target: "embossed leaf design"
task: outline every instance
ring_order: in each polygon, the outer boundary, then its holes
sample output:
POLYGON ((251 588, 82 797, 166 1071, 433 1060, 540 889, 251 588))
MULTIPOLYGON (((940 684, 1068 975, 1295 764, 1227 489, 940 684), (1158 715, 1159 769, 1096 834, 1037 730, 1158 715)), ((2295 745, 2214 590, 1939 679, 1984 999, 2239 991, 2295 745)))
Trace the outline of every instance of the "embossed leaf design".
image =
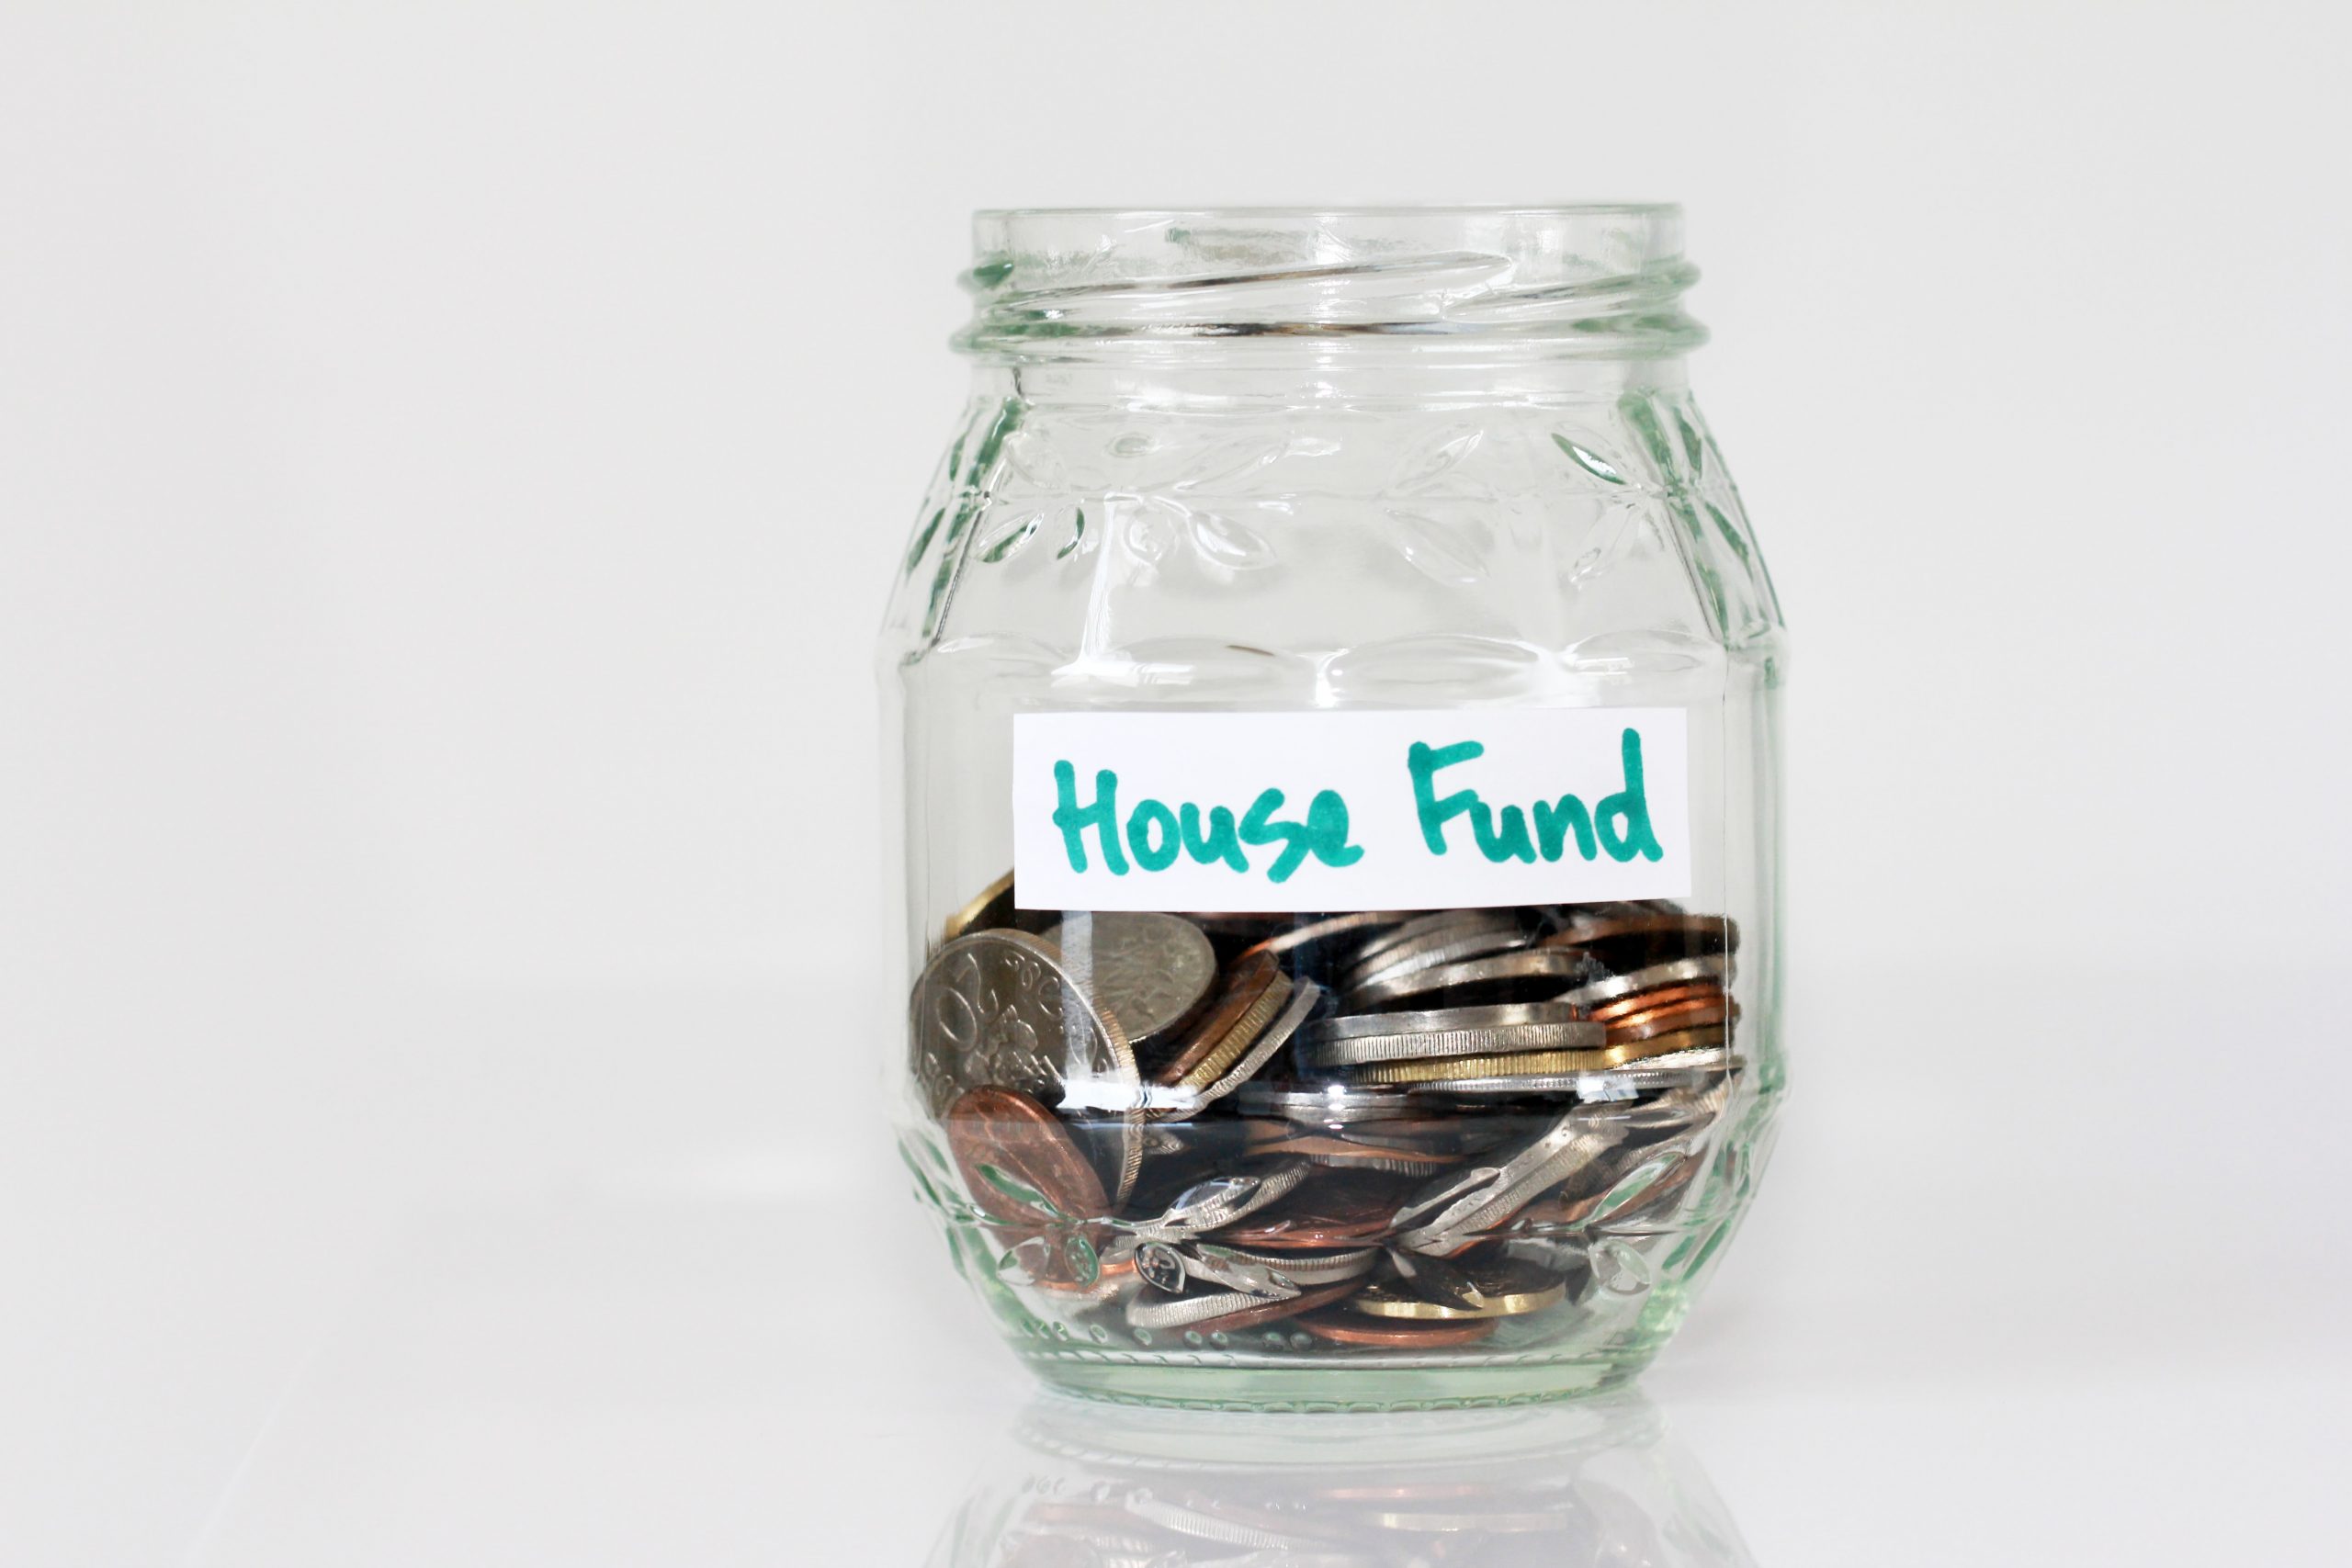
POLYGON ((1624 555, 1639 535, 1635 513, 1628 506, 1611 507, 1611 519, 1604 525, 1605 531, 1598 543, 1579 556, 1566 574, 1568 586, 1580 586, 1599 578, 1624 555))
POLYGON ((934 511, 917 533, 911 544, 902 570, 905 574, 911 574, 923 557, 946 517, 944 506, 934 511))
POLYGON ((1473 523, 1451 527, 1419 513, 1391 509, 1386 513, 1389 533, 1398 550, 1411 564, 1440 582, 1462 586, 1483 581, 1489 571, 1484 552, 1491 546, 1491 536, 1484 525, 1473 523))
POLYGON ((993 531, 981 541, 978 551, 982 562, 992 564, 1003 562, 1020 550, 1038 532, 1042 520, 1036 513, 1029 513, 1011 520, 993 531))
POLYGON ((1139 562, 1155 566, 1166 559, 1174 542, 1176 528, 1189 523, 1189 510, 1162 497, 1144 497, 1142 505, 1126 509, 1125 526, 1118 530, 1118 536, 1129 554, 1139 562))
POLYGON ((1700 433, 1682 411, 1678 409, 1674 414, 1690 468, 1694 478, 1702 476, 1705 465, 1703 443, 1700 433))
POLYGON ((1627 481, 1616 466, 1594 451, 1559 432, 1553 432, 1553 441, 1579 466, 1593 476, 1611 484, 1623 484, 1627 481))
POLYGON ((1071 487, 1070 475, 1059 454, 1047 440, 1034 431, 1023 431, 1006 444, 1006 453, 1009 462, 1017 474, 1040 490, 1059 493, 1067 492, 1071 487))
POLYGON ((1182 474, 1168 487, 1179 494, 1215 488, 1220 492, 1232 489, 1242 479, 1270 466, 1283 457, 1288 443, 1278 441, 1269 446, 1262 439, 1224 443, 1206 449, 1186 464, 1182 474))
POLYGON ((1069 1217, 1045 1194, 993 1164, 983 1162, 978 1168, 983 1180, 1023 1206, 1057 1219, 1065 1219, 1069 1217))
POLYGON ((1204 558, 1216 565, 1234 570, 1249 570, 1273 565, 1276 554, 1270 542, 1255 531, 1229 518, 1216 513, 1196 511, 1190 513, 1189 521, 1193 543, 1204 558))
POLYGON ((1634 1169, 1620 1179, 1594 1208, 1589 1219, 1596 1225, 1625 1213, 1650 1197, 1657 1183, 1681 1164, 1688 1153, 1680 1145, 1670 1145, 1651 1154, 1634 1169))
POLYGON ((1081 1231, 1073 1230, 1067 1234, 1063 1242, 1063 1252, 1075 1282, 1081 1286, 1092 1285, 1101 1277, 1100 1258, 1095 1247, 1081 1231))
POLYGON ((1476 427, 1448 432, 1422 443, 1408 453, 1394 470, 1389 488, 1395 491, 1411 491, 1432 484, 1462 462, 1481 444, 1485 433, 1476 427))
POLYGON ((1055 556, 1056 560, 1067 559, 1086 548, 1087 515, 1082 505, 1074 504, 1065 509, 1061 520, 1067 526, 1069 536, 1055 556))

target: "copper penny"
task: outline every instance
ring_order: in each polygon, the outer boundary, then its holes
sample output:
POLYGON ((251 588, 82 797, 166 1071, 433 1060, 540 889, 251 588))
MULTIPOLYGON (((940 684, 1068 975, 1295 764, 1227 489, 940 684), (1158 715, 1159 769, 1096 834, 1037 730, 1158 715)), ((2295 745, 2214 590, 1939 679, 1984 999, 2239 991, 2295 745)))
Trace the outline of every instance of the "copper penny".
POLYGON ((1725 993, 1718 983, 1708 981, 1657 987, 1592 1007, 1591 1017, 1598 1021, 1609 1022, 1628 1015, 1690 1000, 1721 1000, 1725 993))
POLYGON ((1218 1240, 1236 1247, 1264 1250, 1341 1248, 1383 1237, 1408 1196, 1419 1187, 1419 1179, 1336 1173, 1314 1179, 1290 1196, 1249 1217, 1244 1224, 1222 1234, 1218 1240))
POLYGON ((1038 1100, 1015 1089, 984 1085, 967 1091, 951 1103, 943 1119, 950 1152, 974 1201, 989 1216, 1007 1224, 1033 1228, 1052 1225, 1062 1220, 1102 1216, 1109 1208, 1109 1199, 1093 1167, 1058 1119, 1038 1100), (1039 1211, 988 1179, 983 1168, 989 1168, 1037 1193, 1061 1212, 1059 1216, 1039 1211))
POLYGON ((1075 1276, 1050 1271, 1038 1274, 1034 1281, 1042 1288, 1058 1293, 1090 1294, 1106 1284, 1116 1284, 1134 1276, 1137 1269, 1132 1257, 1107 1263, 1098 1263, 1098 1271, 1094 1280, 1080 1283, 1075 1276))
POLYGON ((1492 1335, 1499 1320, 1494 1318, 1450 1321, 1367 1318, 1342 1311, 1302 1317, 1298 1325, 1317 1338, 1346 1346, 1396 1349, 1442 1348, 1472 1344, 1492 1335))
POLYGON ((1306 1292, 1287 1300, 1271 1302, 1223 1316, 1189 1325, 1190 1328, 1200 1333, 1233 1332, 1280 1321, 1339 1302, 1357 1291, 1363 1281, 1352 1279, 1306 1292))
POLYGON ((1729 1000, 1719 996, 1712 998, 1698 998, 1624 1015, 1608 1023, 1608 1042, 1612 1045, 1639 1042, 1703 1026, 1723 1024, 1734 1015, 1729 1000))
POLYGON ((1261 954, 1237 961, 1228 973, 1223 988, 1203 1015, 1184 1032, 1169 1061, 1153 1075, 1157 1082, 1164 1086, 1178 1085, 1215 1057, 1228 1051, 1236 1057, 1248 1043, 1244 1038, 1237 1046, 1229 1044, 1230 1037, 1254 1021, 1251 1035, 1270 1021, 1272 1010, 1268 1004, 1282 973, 1272 957, 1261 954))
POLYGON ((1312 944, 1346 935, 1362 935, 1405 921, 1411 917, 1399 911, 1365 911, 1333 916, 1301 924, 1262 939, 1244 950, 1240 956, 1245 959, 1258 955, 1278 956, 1312 944))

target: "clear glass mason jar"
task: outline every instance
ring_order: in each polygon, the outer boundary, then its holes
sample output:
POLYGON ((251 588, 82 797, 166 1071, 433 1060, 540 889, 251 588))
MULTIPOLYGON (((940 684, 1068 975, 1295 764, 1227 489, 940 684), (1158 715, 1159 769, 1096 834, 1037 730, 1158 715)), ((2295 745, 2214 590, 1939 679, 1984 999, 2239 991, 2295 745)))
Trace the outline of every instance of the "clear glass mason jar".
POLYGON ((902 914, 889 1073, 903 1155, 956 1263, 1019 1351, 1049 1383, 1099 1398, 1227 1408, 1404 1408, 1550 1397, 1622 1381, 1657 1354, 1737 1224, 1768 1151, 1780 1092, 1778 708, 1785 635, 1772 589, 1721 454, 1688 391, 1683 357, 1704 335, 1679 301, 1694 276, 1670 206, 980 214, 976 222, 973 399, 915 522, 880 646, 902 914))

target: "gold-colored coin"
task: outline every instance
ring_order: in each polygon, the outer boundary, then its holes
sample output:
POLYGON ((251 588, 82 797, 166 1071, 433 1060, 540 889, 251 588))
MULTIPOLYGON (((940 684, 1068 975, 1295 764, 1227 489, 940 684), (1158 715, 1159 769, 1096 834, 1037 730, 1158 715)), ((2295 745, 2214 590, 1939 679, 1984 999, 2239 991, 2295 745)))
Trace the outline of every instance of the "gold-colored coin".
POLYGON ((1244 1012, 1238 1021, 1205 1056, 1178 1081, 1181 1088, 1198 1090, 1216 1082, 1250 1047, 1288 1001, 1293 987, 1287 978, 1277 974, 1269 987, 1244 1012))
POLYGON ((1590 1050, 1536 1052, 1372 1064, 1354 1072, 1351 1081, 1374 1085, 1442 1084, 1449 1080, 1552 1076, 1608 1070, 1673 1050, 1690 1049, 1702 1043, 1693 1036, 1712 1035, 1707 1043, 1722 1043, 1720 1025, 1590 1050))
POLYGON ((1011 923, 1013 897, 1013 872, 1007 871, 946 919, 942 941, 951 942, 975 929, 990 929, 1011 923))
POLYGON ((1375 1317, 1432 1321, 1495 1318, 1526 1314, 1560 1303, 1566 1297, 1566 1282, 1555 1280, 1531 1288, 1481 1292, 1485 1304, 1477 1307, 1445 1305, 1418 1298, 1400 1283, 1375 1280, 1348 1299, 1346 1305, 1356 1312, 1375 1317))

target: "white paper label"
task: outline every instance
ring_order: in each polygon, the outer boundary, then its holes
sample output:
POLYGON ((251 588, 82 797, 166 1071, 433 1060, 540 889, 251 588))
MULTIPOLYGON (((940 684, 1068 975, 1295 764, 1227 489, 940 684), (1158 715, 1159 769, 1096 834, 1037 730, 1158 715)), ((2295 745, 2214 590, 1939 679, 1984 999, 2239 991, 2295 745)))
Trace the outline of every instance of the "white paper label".
POLYGON ((1013 716, 1013 799, 1016 901, 1031 909, 1311 911, 1431 908, 1682 897, 1691 891, 1685 712, 1656 708, 1216 713, 1057 712, 1013 716))

